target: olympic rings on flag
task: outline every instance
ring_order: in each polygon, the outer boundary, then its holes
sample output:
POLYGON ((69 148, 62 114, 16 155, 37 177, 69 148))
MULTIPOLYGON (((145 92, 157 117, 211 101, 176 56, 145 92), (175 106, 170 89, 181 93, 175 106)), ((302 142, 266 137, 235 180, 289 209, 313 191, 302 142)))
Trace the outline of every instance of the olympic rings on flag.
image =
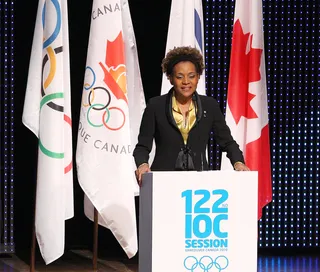
MULTIPOLYGON (((58 0, 51 0, 52 3, 56 12, 56 18, 55 27, 52 33, 47 33, 49 38, 43 41, 42 48, 43 52, 45 53, 42 59, 42 75, 41 94, 42 98, 40 102, 40 112, 45 105, 55 112, 58 112, 59 114, 63 114, 64 120, 70 129, 70 134, 72 125, 71 117, 66 114, 64 106, 59 104, 54 101, 57 99, 64 99, 64 92, 53 92, 46 93, 47 89, 52 85, 53 85, 53 91, 58 88, 55 84, 52 84, 56 76, 57 66, 59 63, 59 58, 56 57, 58 54, 63 53, 63 46, 58 46, 54 48, 53 47, 57 42, 57 38, 61 31, 61 8, 58 0), (49 73, 44 73, 44 72, 48 62, 48 69, 49 73)), ((65 152, 56 152, 48 148, 43 142, 42 136, 40 132, 39 137, 39 147, 42 153, 47 156, 51 158, 58 159, 65 159, 65 152)), ((43 29, 45 28, 45 24, 46 12, 50 9, 45 6, 49 3, 44 3, 42 9, 42 25, 43 29)), ((73 162, 71 158, 68 164, 64 168, 64 173, 67 174, 72 170, 73 162)))
POLYGON ((119 130, 124 126, 126 120, 124 112, 120 108, 114 107, 110 107, 109 110, 104 113, 103 118, 103 123, 105 127, 109 129, 114 131, 119 130), (107 125, 107 122, 104 122, 105 118, 105 115, 108 111, 108 121, 110 117, 110 110, 117 110, 121 112, 123 117, 123 121, 121 125, 119 127, 115 128, 111 128, 111 127, 107 125))
POLYGON ((126 116, 123 110, 117 107, 112 107, 108 108, 111 102, 111 96, 110 92, 107 88, 100 86, 94 87, 96 80, 96 76, 94 71, 91 67, 87 66, 86 69, 92 73, 92 83, 84 83, 84 90, 89 91, 82 95, 87 98, 87 101, 82 100, 82 105, 85 107, 89 107, 87 111, 87 120, 90 125, 94 127, 101 127, 103 126, 110 130, 116 131, 121 129, 124 125, 126 121, 126 116), (120 125, 115 127, 110 126, 108 123, 111 117, 112 117, 110 112, 111 110, 115 111, 119 111, 121 113, 120 122, 119 120, 120 125), (104 90, 107 95, 107 100, 104 104, 100 103, 94 103, 95 98, 98 90, 104 90), (101 123, 94 123, 90 118, 90 114, 92 110, 99 111, 105 110, 103 111, 101 123))
POLYGON ((89 104, 90 106, 92 105, 91 98, 91 94, 96 90, 101 89, 105 91, 107 93, 108 97, 108 101, 105 105, 100 108, 93 107, 94 110, 102 110, 108 107, 111 101, 111 97, 110 93, 106 88, 102 87, 95 87, 91 90, 90 91, 88 97, 89 104))
MULTIPOLYGON (((52 151, 45 147, 42 141, 41 134, 39 136, 39 147, 43 154, 44 154, 49 157, 56 159, 63 159, 65 158, 65 154, 52 151)), ((54 93, 43 97, 40 103, 40 111, 44 105, 47 105, 55 99, 64 98, 64 93, 54 93)), ((70 117, 64 113, 64 120, 70 127, 71 129, 72 125, 72 122, 70 117)), ((65 174, 71 171, 72 167, 72 160, 70 161, 68 165, 64 167, 64 172, 65 174)))
POLYGON ((90 85, 87 83, 86 82, 84 87, 86 91, 87 90, 91 89, 94 85, 96 80, 96 77, 95 73, 91 67, 87 66, 86 69, 87 71, 87 69, 91 71, 93 76, 92 84, 90 85), (87 85, 89 86, 86 86, 87 85))
POLYGON ((124 112, 120 108, 116 107, 114 107, 106 108, 105 105, 101 104, 94 104, 90 106, 87 112, 87 120, 90 125, 94 127, 100 127, 104 126, 110 130, 117 131, 115 130, 119 130, 124 126, 126 119, 124 112), (118 127, 112 127, 108 125, 107 124, 110 118, 111 114, 110 115, 110 110, 118 110, 122 114, 123 120, 120 126, 118 127), (104 109, 106 110, 102 116, 102 124, 95 124, 91 121, 89 116, 91 109, 97 109, 95 108, 100 107, 100 109, 104 109), (107 113, 107 118, 106 116, 107 113))

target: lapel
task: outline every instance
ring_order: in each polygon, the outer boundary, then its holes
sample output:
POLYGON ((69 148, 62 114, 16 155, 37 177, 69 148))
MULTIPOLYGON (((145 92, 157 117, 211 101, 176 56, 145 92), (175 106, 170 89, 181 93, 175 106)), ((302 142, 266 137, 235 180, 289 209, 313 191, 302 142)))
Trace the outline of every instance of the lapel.
POLYGON ((172 109, 172 100, 173 92, 173 88, 171 88, 167 95, 166 100, 166 106, 165 104, 166 111, 166 115, 169 123, 177 129, 179 130, 179 129, 174 119, 172 109))

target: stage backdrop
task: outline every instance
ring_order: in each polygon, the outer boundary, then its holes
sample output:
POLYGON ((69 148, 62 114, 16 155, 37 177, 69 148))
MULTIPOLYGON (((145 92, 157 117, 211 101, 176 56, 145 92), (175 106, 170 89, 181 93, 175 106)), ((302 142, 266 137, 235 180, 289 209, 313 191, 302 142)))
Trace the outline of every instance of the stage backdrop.
MULTIPOLYGON (((320 88, 320 32, 319 23, 320 2, 316 0, 263 0, 265 48, 271 148, 273 195, 273 201, 267 207, 259 224, 259 247, 268 249, 299 248, 304 250, 308 248, 317 249, 319 245, 319 146, 320 114, 319 110, 320 88)), ((1 171, 1 188, 5 188, 4 182, 10 183, 13 172, 13 159, 10 155, 14 146, 15 156, 14 181, 15 191, 15 241, 17 248, 28 248, 30 243, 36 171, 36 158, 37 140, 21 123, 22 110, 37 6, 37 1, 26 1, 6 2, 14 12, 15 21, 11 24, 11 15, 4 18, 4 5, 1 0, 1 32, 5 21, 10 29, 15 28, 14 36, 7 37, 7 46, 14 46, 14 78, 5 86, 3 79, 5 70, 1 69, 1 96, 7 95, 8 99, 7 118, 1 116, 2 125, 7 127, 8 137, 12 136, 12 114, 14 114, 14 145, 10 138, 6 138, 1 128, 1 136, 2 142, 6 139, 8 144, 5 172, 1 171), (14 100, 14 113, 11 104, 14 100), (14 98, 10 92, 14 89, 14 98)), ((164 55, 171 0, 130 0, 131 13, 137 41, 142 78, 146 99, 160 94, 162 74, 160 64, 164 55)), ((235 0, 203 0, 205 31, 207 94, 216 97, 225 112, 234 8, 235 0)), ((92 1, 69 0, 69 15, 73 130, 75 148, 81 97, 89 31, 90 14, 92 1)), ((83 216, 83 194, 75 178, 75 217, 67 221, 66 230, 66 240, 67 248, 92 247, 92 224, 83 216)), ((110 254, 123 254, 119 245, 107 230, 101 228, 99 239, 100 250, 107 249, 110 254)), ((211 169, 220 168, 220 151, 211 139, 209 153, 211 169)), ((1 47, 1 67, 5 67, 4 56, 4 47, 1 47)), ((5 156, 5 146, 1 144, 1 159, 5 156)), ((1 45, 4 45, 4 32, 1 33, 1 45)), ((2 101, 1 112, 5 115, 5 107, 2 101)), ((13 72, 9 67, 8 74, 13 72)), ((11 54, 9 61, 13 61, 11 54)))
MULTIPOLYGON (((319 244, 319 160, 320 96, 320 43, 319 38, 320 30, 319 23, 320 2, 316 0, 305 1, 301 0, 263 0, 264 31, 267 86, 269 109, 269 119, 273 191, 273 202, 266 207, 263 218, 259 221, 259 248, 317 248, 319 244)), ((226 101, 234 8, 235 1, 212 1, 204 1, 206 29, 206 36, 207 94, 215 97, 220 102, 221 108, 225 111, 226 101)), ((220 167, 220 151, 211 140, 210 161, 213 169, 220 167)))
POLYGON ((14 227, 13 222, 14 216, 13 212, 14 210, 13 206, 14 202, 13 194, 14 190, 14 180, 13 176, 14 172, 14 158, 13 154, 14 150, 14 115, 14 55, 14 35, 13 31, 14 27, 14 23, 12 19, 14 14, 14 5, 13 1, 0 1, 0 82, 1 86, 0 93, 0 164, 1 168, 0 181, 0 253, 10 253, 14 252, 14 227))

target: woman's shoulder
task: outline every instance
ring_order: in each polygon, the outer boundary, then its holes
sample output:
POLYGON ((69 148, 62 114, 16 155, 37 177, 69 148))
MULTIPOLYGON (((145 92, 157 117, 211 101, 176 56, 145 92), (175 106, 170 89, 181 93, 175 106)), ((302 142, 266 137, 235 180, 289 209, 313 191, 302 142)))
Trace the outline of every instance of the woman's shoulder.
POLYGON ((221 112, 222 108, 219 103, 215 98, 211 96, 199 95, 202 107, 202 109, 208 111, 206 112, 218 113, 216 112, 221 112))
POLYGON ((212 96, 200 95, 199 96, 200 98, 202 103, 211 104, 218 104, 217 100, 213 97, 212 96))
POLYGON ((148 101, 148 105, 154 105, 152 106, 160 105, 166 102, 166 101, 168 94, 164 94, 162 95, 156 96, 149 99, 148 101))

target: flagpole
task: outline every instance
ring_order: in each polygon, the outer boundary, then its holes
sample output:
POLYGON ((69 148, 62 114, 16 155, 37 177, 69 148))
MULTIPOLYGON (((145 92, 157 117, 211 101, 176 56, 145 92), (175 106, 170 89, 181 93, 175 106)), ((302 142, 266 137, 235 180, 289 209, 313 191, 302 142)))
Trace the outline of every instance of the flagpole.
POLYGON ((98 212, 96 208, 94 208, 94 221, 93 238, 93 270, 96 271, 98 270, 97 266, 98 244, 98 212))
POLYGON ((30 272, 35 272, 35 259, 36 241, 36 233, 35 226, 36 208, 36 192, 37 184, 36 182, 35 189, 35 195, 34 193, 35 198, 34 203, 33 220, 32 232, 31 243, 31 248, 30 265, 30 272))
MULTIPOLYGON (((37 187, 37 173, 36 173, 34 195, 34 200, 33 219, 32 233, 31 242, 31 246, 30 265, 30 272, 35 272, 35 260, 36 242, 36 230, 35 226, 36 218, 36 211, 37 187)), ((38 162, 38 149, 36 149, 36 159, 38 162)))
POLYGON ((32 235, 32 241, 31 250, 30 267, 30 272, 34 272, 35 270, 35 226, 33 226, 32 235))
POLYGON ((36 205, 34 205, 34 209, 33 222, 32 232, 31 245, 31 249, 30 266, 30 272, 35 272, 35 254, 36 242, 35 225, 35 215, 36 205))

